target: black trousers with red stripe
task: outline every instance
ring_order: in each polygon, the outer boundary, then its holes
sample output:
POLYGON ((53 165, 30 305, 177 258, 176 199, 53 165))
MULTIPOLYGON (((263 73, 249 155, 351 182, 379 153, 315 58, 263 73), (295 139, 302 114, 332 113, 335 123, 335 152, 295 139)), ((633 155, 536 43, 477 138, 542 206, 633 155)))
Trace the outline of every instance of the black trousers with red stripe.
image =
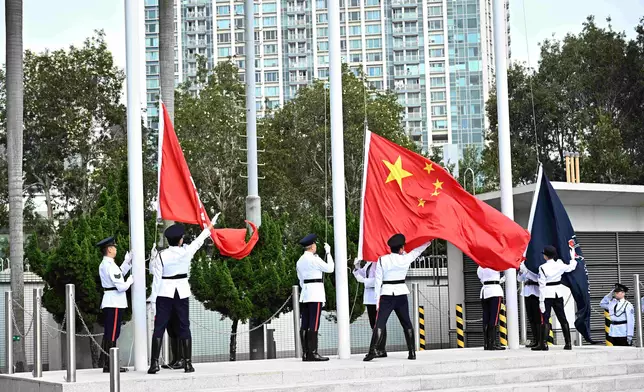
POLYGON ((104 339, 108 341, 116 342, 120 334, 122 321, 123 313, 126 309, 112 308, 103 308, 104 324, 104 339))
POLYGON ((483 325, 487 325, 493 328, 498 324, 499 313, 502 300, 502 297, 492 297, 481 300, 483 312, 483 325))
POLYGON ((395 312, 402 326, 405 330, 414 328, 409 315, 408 295, 382 295, 380 298, 379 307, 376 319, 376 327, 382 329, 386 329, 386 326, 388 319, 392 312, 395 312))
POLYGON ((322 308, 322 303, 318 302, 310 302, 306 303, 300 303, 301 329, 311 329, 317 332, 319 328, 321 314, 322 308))

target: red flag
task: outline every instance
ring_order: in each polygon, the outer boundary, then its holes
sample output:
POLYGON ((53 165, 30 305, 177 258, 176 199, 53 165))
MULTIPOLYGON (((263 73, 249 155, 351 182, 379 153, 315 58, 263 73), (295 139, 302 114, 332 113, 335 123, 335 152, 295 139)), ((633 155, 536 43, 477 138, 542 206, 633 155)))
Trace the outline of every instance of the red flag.
POLYGON ((365 166, 360 234, 360 253, 365 260, 374 261, 380 256, 389 252, 386 242, 394 233, 403 233, 407 239, 407 247, 411 249, 435 238, 445 239, 460 249, 481 266, 499 270, 518 267, 529 240, 529 232, 490 206, 465 191, 456 180, 443 169, 431 161, 368 131, 366 139, 365 166))
MULTIPOLYGON (((159 129, 158 188, 158 203, 157 218, 191 224, 196 224, 203 228, 210 226, 210 220, 199 198, 198 192, 194 183, 165 105, 161 103, 162 119, 159 129)), ((246 229, 211 229, 211 237, 222 255, 240 259, 249 255, 259 238, 256 226, 246 220, 254 233, 246 244, 246 229)))

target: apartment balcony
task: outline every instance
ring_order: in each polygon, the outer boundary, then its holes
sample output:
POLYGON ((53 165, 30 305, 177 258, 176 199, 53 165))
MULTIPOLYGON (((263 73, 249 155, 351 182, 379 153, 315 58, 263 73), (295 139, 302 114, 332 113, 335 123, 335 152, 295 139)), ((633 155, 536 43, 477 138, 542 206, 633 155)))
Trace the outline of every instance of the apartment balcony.
POLYGON ((187 40, 186 45, 186 47, 191 48, 192 48, 196 47, 197 43, 195 40, 187 40))
POLYGON ((308 39, 306 35, 295 35, 291 36, 288 36, 288 40, 291 41, 307 41, 307 39, 308 39))
POLYGON ((311 81, 306 77, 291 77, 293 78, 289 78, 289 82, 293 84, 307 84, 311 81))
POLYGON ((287 6, 287 13, 303 13, 307 11, 307 7, 305 6, 287 6))
POLYGON ((398 65, 405 64, 411 64, 409 65, 415 64, 419 64, 420 60, 420 56, 405 56, 403 57, 394 57, 394 64, 398 65))
POLYGON ((197 46, 207 46, 207 41, 202 39, 203 40, 198 40, 197 44, 199 45, 197 46))
POLYGON ((419 99, 408 99, 405 101, 405 105, 409 107, 416 107, 421 106, 421 100, 419 99))
POLYGON ((404 80, 399 80, 394 83, 394 89, 401 92, 405 91, 410 92, 415 92, 420 91, 420 84, 418 83, 407 83, 406 84, 404 80))
POLYGON ((289 63, 289 68, 294 69, 305 69, 309 68, 309 64, 306 62, 300 62, 296 63, 289 63))
POLYGON ((392 8, 399 8, 403 6, 416 5, 417 5, 420 3, 416 0, 392 0, 391 2, 392 8))
POLYGON ((397 21, 412 20, 418 20, 418 14, 416 13, 394 13, 392 19, 397 21))
POLYGON ((295 27, 306 26, 307 24, 306 20, 290 20, 287 22, 287 26, 290 27, 295 27))
POLYGON ((407 130, 410 136, 422 136, 422 128, 418 127, 408 127, 407 130))
POLYGON ((392 32, 393 32, 393 35, 398 36, 411 35, 415 35, 417 36, 419 32, 417 28, 409 29, 411 28, 394 28, 392 32))
POLYGON ((408 120, 421 120, 423 115, 422 112, 409 112, 411 113, 407 113, 406 118, 408 120))
POLYGON ((291 56, 295 56, 303 54, 307 54, 307 52, 310 52, 305 48, 289 48, 288 51, 288 55, 291 56))

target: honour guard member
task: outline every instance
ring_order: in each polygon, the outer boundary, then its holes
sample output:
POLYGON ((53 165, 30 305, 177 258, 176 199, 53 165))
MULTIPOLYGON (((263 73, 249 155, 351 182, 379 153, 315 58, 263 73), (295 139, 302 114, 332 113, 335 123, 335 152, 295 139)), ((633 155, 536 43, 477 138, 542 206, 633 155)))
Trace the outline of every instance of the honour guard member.
POLYGON ((539 292, 538 275, 529 270, 525 265, 525 263, 522 263, 517 277, 517 280, 525 283, 521 294, 525 298, 526 312, 532 335, 532 340, 530 344, 525 346, 528 348, 538 347, 541 334, 540 335, 541 313, 539 307, 539 292))
MULTIPOLYGON (((111 348, 116 347, 116 342, 120 334, 122 319, 124 311, 128 306, 127 301, 126 292, 134 282, 131 274, 126 281, 124 277, 131 269, 132 254, 127 251, 122 267, 118 266, 114 259, 117 253, 116 243, 113 237, 109 237, 96 244, 100 249, 103 256, 103 260, 99 266, 99 273, 104 293, 101 304, 101 309, 103 310, 104 326, 104 332, 102 344, 102 348, 104 352, 108 353, 111 348)), ((106 354, 101 353, 103 361, 103 373, 110 373, 109 362, 106 354)), ((120 368, 121 373, 128 370, 125 368, 120 368)))
MULTIPOLYGON (((357 257, 354 261, 354 267, 353 274, 357 281, 364 284, 363 303, 366 307, 371 328, 373 332, 376 323, 377 308, 377 297, 375 293, 376 263, 372 262, 366 262, 364 266, 361 266, 360 261, 357 257)), ((376 349, 377 351, 377 357, 387 357, 386 348, 386 327, 383 333, 382 345, 376 349)))
POLYGON ((383 346, 386 324, 392 311, 395 312, 403 328, 408 350, 408 359, 412 360, 416 359, 415 348, 414 329, 409 315, 408 298, 409 291, 405 282, 406 275, 410 264, 416 260, 428 246, 430 242, 424 244, 408 253, 404 252, 405 239, 404 235, 399 233, 391 237, 387 243, 392 253, 380 257, 376 269, 375 293, 378 299, 378 310, 375 329, 374 327, 369 351, 363 360, 370 361, 378 356, 377 348, 383 346))
POLYGON ((546 262, 539 267, 539 275, 538 279, 539 287, 539 305, 542 316, 540 326, 541 338, 537 347, 531 349, 537 351, 541 350, 548 351, 548 339, 551 326, 550 327, 549 320, 553 309, 561 326, 565 342, 564 350, 572 350, 570 328, 564 309, 564 295, 566 295, 566 291, 561 283, 561 279, 564 274, 575 270, 577 263, 576 259, 571 259, 570 264, 565 264, 562 260, 557 258, 557 252, 555 247, 549 245, 544 247, 543 254, 546 262))
MULTIPOLYGON (((170 343, 171 361, 168 363, 164 363, 161 367, 165 369, 184 369, 184 363, 176 332, 179 327, 179 321, 177 316, 173 313, 166 329, 170 343)), ((150 297, 148 298, 147 302, 151 303, 155 310, 155 305, 158 289, 162 279, 162 267, 157 264, 161 262, 157 257, 156 243, 151 250, 149 271, 153 276, 152 288, 150 297)), ((167 361, 166 357, 163 361, 167 361)), ((156 315, 156 310, 153 311, 156 315)))
POLYGON ((634 334, 635 312, 634 307, 629 301, 624 298, 629 288, 621 284, 617 283, 614 289, 601 300, 600 306, 609 312, 611 320, 609 334, 613 346, 631 346, 634 334))
POLYGON ((192 345, 189 316, 189 298, 191 294, 188 278, 191 262, 194 255, 202 246, 205 240, 210 236, 210 232, 219 215, 218 213, 215 218, 190 245, 183 246, 184 226, 180 224, 175 224, 167 228, 164 234, 170 247, 159 252, 154 263, 157 269, 161 272, 155 300, 156 313, 151 348, 151 361, 148 373, 153 375, 159 371, 159 357, 163 335, 173 315, 178 318, 178 327, 175 332, 178 338, 186 373, 194 372, 191 359, 192 345))
POLYGON ((477 270, 478 277, 482 284, 480 292, 480 296, 483 312, 484 350, 505 350, 505 348, 497 343, 497 333, 496 328, 498 324, 501 305, 503 298, 503 291, 501 284, 505 281, 505 277, 501 277, 500 272, 489 268, 484 268, 479 266, 477 270))
POLYGON ((296 268, 301 290, 300 300, 301 306, 301 320, 300 337, 302 342, 303 356, 303 361, 328 361, 329 358, 318 355, 318 332, 322 307, 326 300, 323 278, 323 273, 332 273, 334 270, 334 264, 333 259, 330 253, 330 246, 325 243, 324 248, 326 256, 326 261, 322 260, 316 253, 317 249, 316 241, 317 237, 315 234, 310 234, 301 239, 299 244, 304 247, 304 252, 297 262, 296 268))

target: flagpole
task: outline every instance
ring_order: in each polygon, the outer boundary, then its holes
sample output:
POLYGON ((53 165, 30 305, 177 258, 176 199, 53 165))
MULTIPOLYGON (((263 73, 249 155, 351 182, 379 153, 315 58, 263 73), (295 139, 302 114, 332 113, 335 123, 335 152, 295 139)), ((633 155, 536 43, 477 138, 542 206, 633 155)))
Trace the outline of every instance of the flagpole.
POLYGON ((131 247, 133 252, 132 275, 134 282, 132 289, 132 307, 134 330, 134 365, 136 371, 143 371, 147 366, 146 294, 144 219, 143 213, 144 209, 143 190, 142 159, 141 105, 139 93, 141 73, 140 60, 141 47, 139 26, 142 21, 141 8, 141 0, 125 0, 126 50, 127 122, 128 183, 129 199, 129 221, 131 247))
MULTIPOLYGON (((507 71, 507 43, 505 12, 505 0, 493 0, 493 9, 494 47, 497 97, 498 128, 499 161, 501 196, 501 212, 514 221, 513 203, 510 134, 507 71)), ((519 325, 517 295, 516 269, 509 269, 505 271, 506 304, 507 314, 508 344, 510 349, 519 349, 519 325)))
POLYGON ((346 233, 345 176, 344 170, 342 92, 342 70, 340 36, 340 12, 339 1, 329 1, 328 6, 329 48, 330 61, 329 65, 330 75, 330 100, 331 134, 332 176, 333 218, 335 254, 336 265, 335 272, 338 334, 338 354, 340 359, 350 359, 351 352, 350 347, 350 342, 348 278, 346 265, 347 255, 346 233))

